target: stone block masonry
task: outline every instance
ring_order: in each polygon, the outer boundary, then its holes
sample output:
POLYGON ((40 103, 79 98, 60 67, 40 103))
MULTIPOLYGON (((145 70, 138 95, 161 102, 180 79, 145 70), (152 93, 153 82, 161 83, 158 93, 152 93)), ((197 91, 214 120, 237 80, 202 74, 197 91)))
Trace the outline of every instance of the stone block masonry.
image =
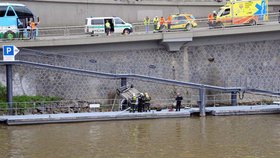
POLYGON ((279 39, 274 41, 249 42, 245 43, 226 44, 216 45, 209 45, 192 47, 188 47, 189 65, 190 81, 192 82, 223 86, 229 87, 236 86, 243 87, 256 88, 274 91, 279 91, 280 79, 279 80, 280 74, 279 72, 280 68, 280 43, 279 39))
MULTIPOLYGON (((240 86, 244 87, 264 89, 274 91, 279 91, 280 79, 279 81, 280 59, 280 40, 267 41, 214 45, 192 46, 184 46, 179 52, 173 53, 168 52, 165 48, 133 48, 111 51, 95 51, 95 45, 85 45, 69 47, 55 47, 35 48, 31 51, 27 49, 23 49, 17 58, 23 60, 89 70, 121 74, 131 73, 163 78, 228 87, 240 86)), ((117 89, 120 85, 120 80, 118 80, 87 75, 39 68, 27 66, 14 66, 14 95, 41 95, 58 96, 67 99, 76 99, 89 100, 93 98, 113 99, 117 89)), ((197 94, 197 92, 186 88, 167 85, 134 79, 129 79, 128 83, 133 85, 141 91, 150 93, 151 97, 155 99, 173 99, 174 93, 178 91, 185 95, 197 94)), ((0 70, 0 81, 5 85, 5 69, 3 65, 0 70)))
MULTIPOLYGON (((107 51, 97 52, 91 51, 82 53, 73 51, 66 55, 57 55, 45 53, 41 51, 30 52, 27 50, 23 50, 18 58, 22 60, 62 66, 89 70, 103 72, 121 74, 137 74, 172 79, 183 80, 187 78, 187 71, 185 71, 185 67, 180 64, 183 63, 188 63, 187 58, 183 58, 185 52, 171 53, 162 48, 160 49, 126 50, 127 51, 107 51)), ((113 99, 117 89, 120 85, 120 80, 111 79, 72 73, 55 70, 50 70, 27 66, 16 66, 14 69, 14 85, 15 95, 42 95, 59 96, 68 99, 80 99, 89 100, 93 98, 100 98, 113 99)), ((131 79, 132 80, 128 80, 128 84, 133 84, 140 90, 144 92, 149 92, 155 98, 165 96, 164 98, 169 98, 175 94, 173 86, 169 86, 131 79)), ((4 77, 5 69, 1 69, 2 73, 4 77)))

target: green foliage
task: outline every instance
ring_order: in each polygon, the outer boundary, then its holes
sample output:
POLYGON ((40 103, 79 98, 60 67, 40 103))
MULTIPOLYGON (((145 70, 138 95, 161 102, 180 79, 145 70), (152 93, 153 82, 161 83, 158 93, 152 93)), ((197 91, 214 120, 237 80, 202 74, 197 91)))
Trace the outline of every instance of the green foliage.
POLYGON ((63 99, 58 97, 42 96, 28 96, 24 95, 22 96, 14 96, 13 98, 13 102, 42 102, 57 101, 61 100, 63 99))
POLYGON ((6 87, 0 83, 0 102, 6 102, 6 96, 7 94, 6 87))
MULTIPOLYGON (((24 114, 28 109, 29 108, 39 107, 43 105, 53 104, 52 103, 52 102, 61 100, 63 99, 58 97, 42 96, 28 96, 24 95, 22 96, 14 96, 12 106, 17 109, 14 112, 18 114, 24 114)), ((7 97, 7 91, 5 86, 0 83, 0 115, 5 114, 8 112, 8 105, 6 97, 7 97)))
MULTIPOLYGON (((24 95, 22 96, 14 96, 13 98, 13 102, 40 102, 57 101, 61 100, 63 99, 58 97, 42 96, 30 96, 24 95)), ((7 91, 5 86, 0 83, 0 102, 7 102, 6 98, 7 94, 7 91)))
MULTIPOLYGON (((45 102, 58 101, 63 99, 58 97, 42 96, 28 96, 24 95, 22 96, 14 96, 13 99, 13 105, 19 107, 17 108, 26 107, 31 107, 38 104, 45 102)), ((7 94, 6 87, 4 86, 0 83, 0 108, 7 108, 8 106, 6 98, 7 94)))

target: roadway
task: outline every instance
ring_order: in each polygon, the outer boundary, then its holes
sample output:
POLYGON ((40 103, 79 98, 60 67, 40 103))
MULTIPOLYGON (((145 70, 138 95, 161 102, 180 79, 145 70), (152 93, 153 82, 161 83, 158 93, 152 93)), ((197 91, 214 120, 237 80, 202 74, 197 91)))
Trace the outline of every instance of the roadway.
POLYGON ((246 35, 244 36, 255 34, 266 34, 273 39, 276 37, 272 37, 269 33, 275 34, 280 32, 280 24, 277 22, 268 22, 261 25, 251 26, 230 27, 215 29, 209 29, 208 27, 204 27, 194 28, 190 31, 178 31, 164 32, 152 33, 138 32, 134 32, 128 35, 114 34, 110 36, 101 35, 97 36, 93 36, 86 34, 81 33, 76 35, 60 36, 51 36, 39 37, 35 40, 22 40, 4 41, 0 42, 1 49, 3 45, 12 44, 16 45, 18 47, 32 47, 55 46, 80 45, 96 44, 119 43, 131 42, 150 41, 159 41, 164 44, 165 43, 170 43, 179 42, 184 43, 192 41, 195 43, 196 39, 208 38, 220 36, 227 37, 242 35, 246 35))

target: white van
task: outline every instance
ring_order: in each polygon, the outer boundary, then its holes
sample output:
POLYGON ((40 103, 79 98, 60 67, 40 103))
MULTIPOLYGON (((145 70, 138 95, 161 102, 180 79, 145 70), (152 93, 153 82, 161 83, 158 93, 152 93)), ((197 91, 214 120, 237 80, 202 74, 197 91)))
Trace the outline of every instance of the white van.
POLYGON ((90 18, 86 18, 85 33, 89 33, 93 35, 96 34, 100 34, 105 33, 105 22, 108 20, 110 22, 111 26, 111 33, 117 33, 128 34, 132 32, 133 30, 132 25, 123 21, 121 18, 117 17, 88 17, 90 18))

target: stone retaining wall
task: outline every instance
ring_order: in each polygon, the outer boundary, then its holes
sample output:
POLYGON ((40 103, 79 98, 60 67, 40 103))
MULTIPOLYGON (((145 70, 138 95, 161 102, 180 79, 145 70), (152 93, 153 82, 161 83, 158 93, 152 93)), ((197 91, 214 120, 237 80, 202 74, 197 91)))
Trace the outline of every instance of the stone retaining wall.
MULTIPOLYGON (((168 52, 165 48, 136 49, 132 49, 120 51, 94 51, 94 45, 85 47, 83 51, 77 51, 84 47, 82 46, 76 50, 63 47, 59 49, 53 48, 60 51, 61 55, 47 54, 51 52, 44 52, 37 50, 30 51, 26 49, 19 54, 18 59, 75 68, 112 73, 123 74, 129 73, 184 81, 228 87, 233 87, 237 86, 262 89, 274 91, 279 91, 280 83, 280 54, 280 40, 268 41, 213 45, 195 46, 183 47, 180 52, 172 53, 168 52)), ((39 68, 27 66, 14 66, 14 95, 42 95, 57 96, 69 99, 77 99, 88 100, 95 98, 113 99, 116 93, 116 89, 120 86, 120 80, 106 78, 102 78, 95 76, 39 68)), ((141 91, 150 93, 152 98, 163 99, 169 99, 174 97, 175 92, 180 92, 185 96, 192 95, 196 95, 197 91, 189 89, 185 87, 179 87, 135 79, 128 79, 128 85, 132 84, 141 91)), ((0 81, 5 85, 5 69, 3 65, 0 71, 0 81)))

